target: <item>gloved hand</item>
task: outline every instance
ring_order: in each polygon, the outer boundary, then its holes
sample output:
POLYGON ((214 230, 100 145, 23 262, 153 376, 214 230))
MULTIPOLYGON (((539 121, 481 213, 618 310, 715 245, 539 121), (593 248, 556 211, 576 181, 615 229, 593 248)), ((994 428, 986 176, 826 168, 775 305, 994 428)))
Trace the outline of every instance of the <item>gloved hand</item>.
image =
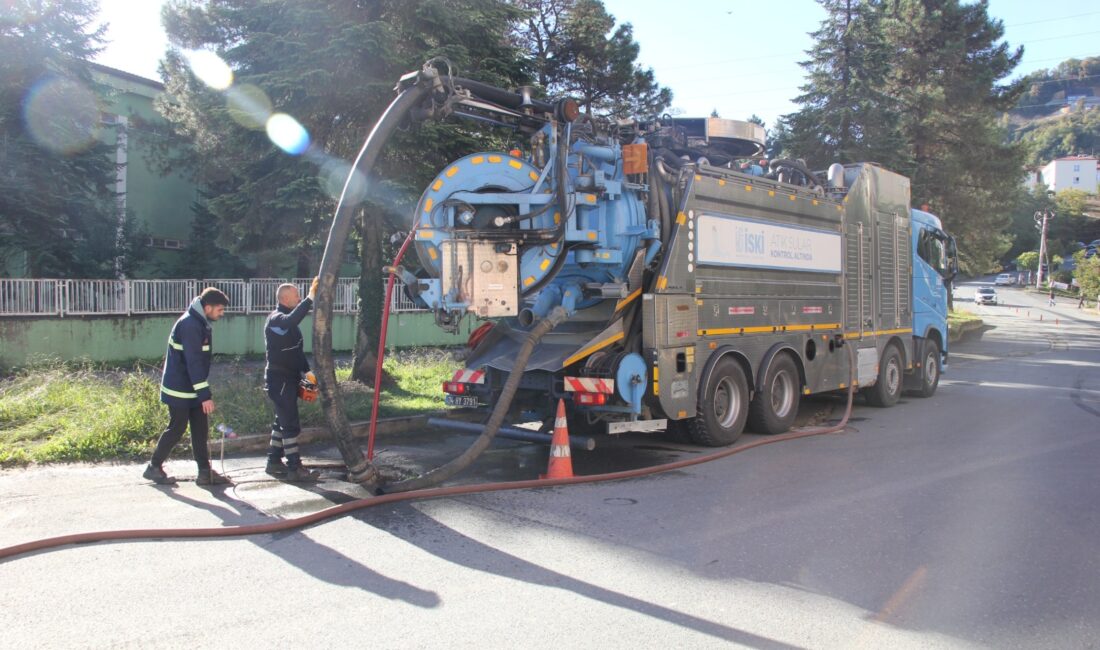
POLYGON ((319 283, 319 275, 313 279, 307 297, 314 301, 319 283))
POLYGON ((315 374, 311 371, 307 371, 305 374, 306 381, 312 384, 317 384, 317 380, 315 374))

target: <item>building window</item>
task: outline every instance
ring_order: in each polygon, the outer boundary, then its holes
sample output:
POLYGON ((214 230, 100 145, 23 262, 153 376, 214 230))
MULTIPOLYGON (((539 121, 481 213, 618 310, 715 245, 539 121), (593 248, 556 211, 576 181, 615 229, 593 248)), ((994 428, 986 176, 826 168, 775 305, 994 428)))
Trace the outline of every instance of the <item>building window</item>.
POLYGON ((184 246, 183 241, 176 239, 163 238, 155 237, 149 237, 146 242, 147 245, 154 248, 170 250, 181 250, 184 246))
POLYGON ((1079 172, 1080 170, 1080 165, 1078 164, 1074 164, 1073 167, 1073 171, 1075 172, 1079 172))
POLYGON ((1073 183, 1075 184, 1079 184, 1080 182, 1080 177, 1074 177, 1074 179, 1073 183))

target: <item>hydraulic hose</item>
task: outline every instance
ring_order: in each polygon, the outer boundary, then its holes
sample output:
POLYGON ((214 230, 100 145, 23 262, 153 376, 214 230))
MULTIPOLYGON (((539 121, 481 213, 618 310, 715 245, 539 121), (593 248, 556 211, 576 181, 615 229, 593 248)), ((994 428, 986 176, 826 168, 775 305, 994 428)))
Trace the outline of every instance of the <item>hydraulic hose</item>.
POLYGON ((448 463, 421 476, 401 481, 385 487, 386 492, 406 492, 423 489, 440 483, 472 464, 488 447, 502 424, 517 391, 528 361, 535 347, 544 336, 568 318, 568 313, 563 307, 557 306, 548 315, 532 328, 517 354, 511 371, 481 434, 463 453, 448 463))
POLYGON ((855 388, 855 356, 851 346, 847 345, 851 362, 850 380, 845 413, 839 423, 833 426, 799 430, 766 438, 747 444, 695 457, 645 468, 569 478, 530 480, 452 486, 387 494, 353 501, 300 517, 267 523, 232 527, 198 528, 141 529, 89 532, 52 537, 0 548, 0 561, 26 554, 55 549, 69 545, 111 541, 143 539, 187 539, 224 538, 263 534, 272 534, 302 528, 368 508, 407 501, 432 499, 493 492, 603 482, 636 478, 677 470, 728 457, 766 445, 841 431, 845 428, 851 413, 855 388))
POLYGON ((377 481, 377 472, 352 439, 351 429, 338 391, 332 354, 332 324, 331 319, 334 297, 334 288, 357 204, 347 198, 356 170, 369 180, 371 170, 387 141, 408 114, 423 98, 428 91, 421 82, 409 87, 393 100, 369 134, 353 165, 341 194, 321 262, 319 286, 315 301, 313 349, 322 400, 322 409, 342 457, 349 471, 349 478, 359 483, 373 483, 377 481))

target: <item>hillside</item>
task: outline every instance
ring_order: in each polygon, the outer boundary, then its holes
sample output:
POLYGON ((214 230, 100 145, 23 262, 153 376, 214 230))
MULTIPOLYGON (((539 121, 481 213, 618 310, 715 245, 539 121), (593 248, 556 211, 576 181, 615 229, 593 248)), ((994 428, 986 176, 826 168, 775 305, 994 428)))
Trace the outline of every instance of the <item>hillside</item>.
POLYGON ((1025 77, 1024 82, 1028 89, 1005 119, 1012 140, 1024 144, 1028 150, 1027 163, 1033 166, 1042 165, 1054 158, 1074 154, 1100 154, 1100 57, 1090 57, 1083 59, 1068 59, 1052 69, 1033 72, 1025 77))

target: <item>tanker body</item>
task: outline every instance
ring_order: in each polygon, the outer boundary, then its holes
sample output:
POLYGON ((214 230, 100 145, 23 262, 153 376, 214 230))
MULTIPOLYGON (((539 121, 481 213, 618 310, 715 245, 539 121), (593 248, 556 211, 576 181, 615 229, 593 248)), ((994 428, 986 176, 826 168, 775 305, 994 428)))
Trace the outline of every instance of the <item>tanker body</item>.
MULTIPOLYGON (((401 270, 412 298, 435 312, 440 327, 453 328, 466 316, 491 320, 473 341, 465 364, 444 387, 449 404, 477 408, 508 408, 509 420, 551 419, 558 399, 566 399, 572 433, 595 428, 609 432, 676 430, 702 445, 731 445, 746 428, 763 433, 785 432, 793 422, 802 396, 846 389, 852 375, 872 405, 891 406, 906 389, 926 398, 934 393, 947 359, 947 298, 955 267, 954 244, 934 215, 911 209, 909 179, 872 164, 832 165, 826 178, 794 160, 759 161, 764 131, 752 124, 714 118, 604 123, 560 112, 534 128, 525 151, 474 153, 445 168, 424 192, 416 209, 415 247, 423 268, 419 275, 401 270), (556 310, 568 317, 538 341, 524 367, 516 367, 517 353, 533 326, 556 310), (506 380, 512 372, 522 374, 513 400, 498 404, 506 380)), ((530 117, 532 113, 507 107, 498 109, 530 117)))

